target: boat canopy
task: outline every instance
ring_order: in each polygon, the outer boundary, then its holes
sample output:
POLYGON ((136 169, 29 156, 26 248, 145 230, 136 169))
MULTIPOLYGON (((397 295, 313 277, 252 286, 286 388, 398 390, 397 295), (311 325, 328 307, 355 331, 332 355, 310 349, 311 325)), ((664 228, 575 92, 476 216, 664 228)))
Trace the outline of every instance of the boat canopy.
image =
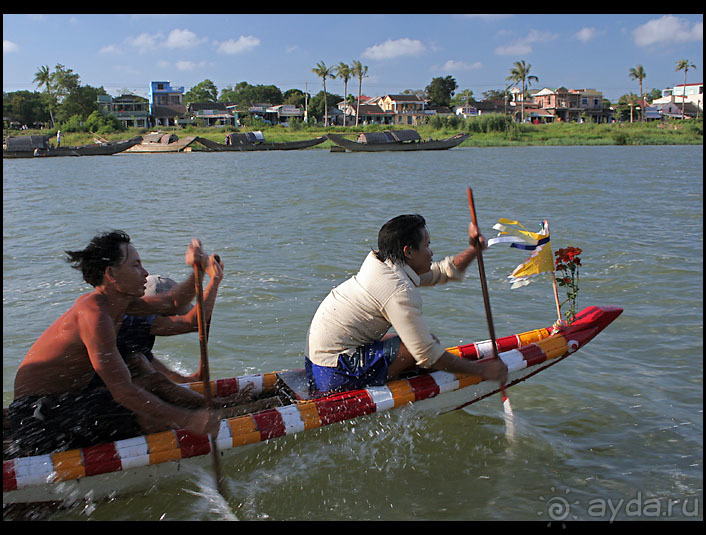
POLYGON ((400 130, 398 131, 389 131, 379 132, 363 133, 359 134, 357 141, 360 143, 375 144, 398 143, 408 141, 420 141, 421 137, 416 130, 400 130))
POLYGON ((237 133, 232 133, 228 134, 229 142, 232 145, 239 145, 252 144, 265 141, 264 134, 260 131, 253 131, 255 132, 237 133))
POLYGON ((41 135, 30 135, 32 136, 8 137, 6 141, 6 150, 11 151, 23 152, 26 151, 30 152, 36 149, 46 150, 49 149, 49 136, 41 135))

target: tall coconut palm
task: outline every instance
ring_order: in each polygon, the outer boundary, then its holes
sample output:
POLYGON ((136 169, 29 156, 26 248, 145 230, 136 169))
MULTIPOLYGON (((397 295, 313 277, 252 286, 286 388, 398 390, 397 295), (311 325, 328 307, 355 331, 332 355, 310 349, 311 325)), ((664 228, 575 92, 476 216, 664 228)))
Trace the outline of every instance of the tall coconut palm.
POLYGON ((325 110, 324 117, 324 126, 328 126, 327 100, 326 83, 326 78, 336 78, 332 67, 327 67, 323 61, 317 63, 317 66, 311 70, 318 76, 322 78, 323 83, 324 99, 324 106, 325 110))
POLYGON ((360 61, 354 59, 353 63, 353 67, 351 73, 352 75, 357 77, 359 81, 358 97, 356 107, 356 127, 359 123, 359 112, 361 96, 362 86, 362 82, 363 78, 367 76, 368 70, 368 66, 364 66, 360 61))
POLYGON ((687 74, 689 69, 696 69, 696 66, 688 60, 684 59, 677 61, 675 70, 677 71, 684 70, 684 90, 682 102, 682 121, 685 117, 686 88, 687 74))
POLYGON ((531 64, 526 64, 524 60, 514 62, 513 67, 510 71, 510 75, 505 79, 517 83, 521 83, 522 98, 521 109, 521 121, 524 122, 524 110, 525 90, 526 86, 528 89, 530 84, 539 80, 537 76, 529 74, 531 68, 531 64))
POLYGON ((54 117, 52 112, 53 106, 52 102, 53 98, 52 89, 53 91, 53 75, 47 65, 42 65, 35 74, 33 81, 37 84, 40 89, 44 85, 47 102, 47 107, 49 108, 50 116, 52 123, 52 129, 55 125, 54 117))
POLYGON ((630 68, 629 73, 629 77, 634 80, 637 79, 639 83, 640 93, 641 122, 644 122, 645 116, 645 107, 643 95, 643 79, 646 78, 646 74, 642 65, 638 64, 636 67, 630 68))
MULTIPOLYGON (((338 66, 335 67, 336 77, 343 79, 344 83, 344 103, 347 103, 347 87, 348 81, 352 75, 352 68, 344 62, 339 62, 338 66)), ((343 126, 346 127, 346 113, 347 105, 344 109, 343 122, 343 126)))

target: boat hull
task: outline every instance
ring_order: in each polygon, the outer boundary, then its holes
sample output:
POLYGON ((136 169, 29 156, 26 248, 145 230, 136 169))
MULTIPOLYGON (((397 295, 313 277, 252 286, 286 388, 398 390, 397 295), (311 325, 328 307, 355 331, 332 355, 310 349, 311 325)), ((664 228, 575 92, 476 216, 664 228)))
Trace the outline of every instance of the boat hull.
POLYGON ((11 151, 3 150, 3 158, 24 158, 47 157, 80 156, 113 155, 121 152, 140 143, 142 140, 141 136, 128 140, 105 143, 100 143, 78 146, 68 146, 45 149, 38 149, 36 155, 34 151, 11 151))
POLYGON ((458 134, 452 137, 442 140, 414 142, 395 142, 375 144, 371 143, 361 143, 347 139, 341 135, 335 134, 328 134, 328 138, 334 143, 350 151, 357 152, 409 151, 440 150, 447 150, 457 146, 464 142, 469 136, 469 134, 458 134))
POLYGON ((323 143, 327 139, 326 135, 312 139, 299 141, 279 143, 270 143, 266 142, 258 143, 250 143, 227 145, 215 142, 206 138, 198 137, 197 141, 209 150, 217 152, 235 152, 283 150, 299 150, 309 148, 323 143))
POLYGON ((143 142, 132 146, 123 151, 126 153, 162 153, 185 152, 191 152, 191 145, 196 141, 197 137, 193 136, 189 136, 170 143, 148 142, 143 142))
MULTIPOLYGON (((255 395, 276 394, 289 400, 289 404, 222 420, 216 440, 223 467, 237 465, 237 458, 274 439, 349 420, 371 417, 411 404, 420 415, 436 415, 460 409, 499 392, 499 384, 472 375, 439 371, 414 373, 384 385, 340 393, 312 394, 308 390, 303 369, 211 381, 212 394, 219 396, 229 395, 252 383, 255 395)), ((188 467, 211 466, 210 437, 197 435, 184 430, 175 430, 70 451, 3 461, 3 503, 73 502, 88 496, 94 499, 146 490, 166 478, 190 477, 194 474, 188 467)), ((508 367, 507 387, 512 387, 568 357, 592 339, 620 315, 622 309, 615 307, 589 307, 580 313, 572 325, 556 334, 545 328, 496 339, 499 355, 508 367)), ((483 342, 448 348, 449 352, 463 358, 478 360, 493 358, 492 342, 483 342)), ((192 383, 184 386, 203 392, 203 383, 192 383)))

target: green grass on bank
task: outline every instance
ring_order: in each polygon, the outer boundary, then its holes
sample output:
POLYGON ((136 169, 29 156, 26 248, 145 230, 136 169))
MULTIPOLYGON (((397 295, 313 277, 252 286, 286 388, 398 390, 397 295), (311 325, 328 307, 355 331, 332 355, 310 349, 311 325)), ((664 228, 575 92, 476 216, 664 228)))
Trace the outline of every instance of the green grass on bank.
MULTIPOLYGON (((586 123, 555 123, 535 125, 515 123, 503 115, 493 114, 467 119, 438 119, 416 129, 424 140, 445 138, 460 132, 469 132, 471 137, 460 146, 469 147, 530 146, 628 145, 678 145, 703 143, 703 118, 665 122, 600 124, 586 123)), ((361 132, 389 130, 390 125, 378 125, 337 127, 299 126, 295 128, 287 128, 280 126, 267 126, 259 128, 241 128, 240 131, 261 130, 268 142, 286 142, 314 138, 331 132, 353 136, 361 132)), ((158 128, 162 132, 173 132, 180 137, 191 136, 201 136, 223 144, 225 133, 239 130, 230 128, 211 128, 190 126, 185 128, 158 128)), ((93 143, 96 136, 91 133, 62 133, 62 145, 79 145, 93 143)), ((146 134, 153 130, 132 128, 126 131, 101 135, 106 139, 113 141, 146 134)), ((25 135, 48 135, 54 138, 57 130, 3 131, 3 137, 25 135)), ((314 149, 329 149, 333 144, 329 140, 314 149)))

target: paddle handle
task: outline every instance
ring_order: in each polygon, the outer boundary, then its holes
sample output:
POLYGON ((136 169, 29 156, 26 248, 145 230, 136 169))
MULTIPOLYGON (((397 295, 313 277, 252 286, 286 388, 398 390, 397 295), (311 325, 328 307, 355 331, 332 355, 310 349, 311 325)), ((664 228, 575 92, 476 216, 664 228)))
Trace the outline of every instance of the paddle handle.
MULTIPOLYGON (((496 340, 487 283, 484 266, 482 252, 482 247, 479 239, 475 239, 473 244, 476 250, 476 258, 479 268, 479 273, 484 301, 485 308, 489 331, 489 333, 492 343, 493 354, 495 358, 499 358, 497 349, 496 340)), ((467 190, 471 219, 475 227, 478 228, 477 218, 475 208, 472 191, 469 186, 467 190)))
POLYGON ((198 328, 201 360, 200 361, 200 377, 204 387, 204 394, 206 398, 209 408, 211 404, 210 375, 207 348, 207 343, 208 333, 205 319, 204 302, 202 283, 203 275, 203 271, 199 265, 194 265, 196 303, 198 328))
MULTIPOLYGON (((200 365, 200 372, 202 384, 204 385, 204 393, 207 409, 211 410, 213 407, 210 382, 210 374, 207 349, 207 341, 208 333, 205 319, 203 289, 202 285, 203 271, 200 265, 194 265, 197 317, 201 358, 200 365)), ((225 498, 223 487, 223 480, 220 462, 220 456, 216 442, 216 438, 211 436, 210 441, 217 488, 218 492, 225 498)))

